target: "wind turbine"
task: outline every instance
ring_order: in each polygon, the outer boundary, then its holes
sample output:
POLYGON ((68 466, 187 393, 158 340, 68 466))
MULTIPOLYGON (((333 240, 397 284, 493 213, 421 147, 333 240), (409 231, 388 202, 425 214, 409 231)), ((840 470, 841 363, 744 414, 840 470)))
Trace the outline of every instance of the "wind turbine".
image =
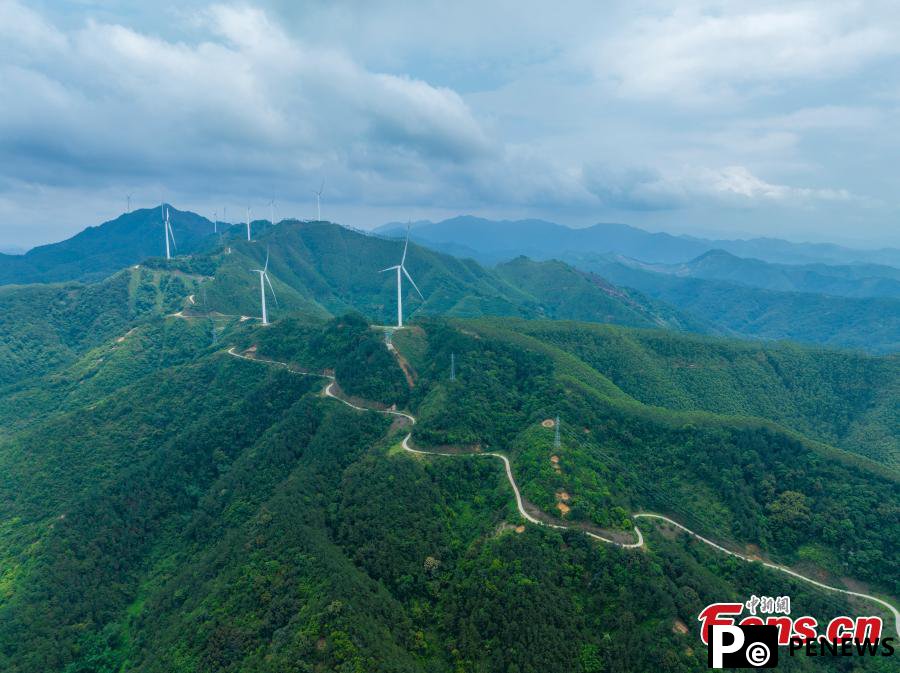
POLYGON ((131 199, 132 193, 128 193, 126 197, 127 205, 126 209, 126 213, 130 213, 131 211, 131 199))
POLYGON ((403 325, 402 298, 402 278, 401 273, 406 276, 409 281, 424 301, 424 297, 405 267, 405 261, 408 249, 410 225, 408 225, 407 235, 400 264, 383 269, 382 273, 387 271, 396 270, 397 280, 397 327, 402 329, 403 325))
POLYGON ((260 281, 261 304, 262 322, 263 325, 269 325, 267 310, 265 285, 268 284, 276 304, 277 306, 277 298, 267 272, 269 260, 269 251, 267 248, 267 254, 265 263, 263 269, 254 269, 253 271, 259 273, 260 281))
POLYGON ((317 216, 317 221, 321 221, 320 199, 324 186, 324 179, 323 179, 320 186, 320 190, 313 190, 313 192, 316 196, 317 216))
POLYGON ((166 260, 171 259, 170 240, 171 238, 171 247, 177 249, 173 231, 170 221, 169 214, 169 209, 166 205, 165 209, 164 226, 165 245, 166 253, 166 260))
POLYGON ((251 242, 251 208, 248 206, 247 211, 246 225, 247 235, 247 240, 251 242))
POLYGON ((214 233, 217 233, 217 221, 218 223, 217 215, 217 211, 214 211, 213 223, 214 225, 214 233))
POLYGON ((274 227, 275 223, 275 203, 274 199, 271 199, 269 205, 270 205, 271 223, 274 227))

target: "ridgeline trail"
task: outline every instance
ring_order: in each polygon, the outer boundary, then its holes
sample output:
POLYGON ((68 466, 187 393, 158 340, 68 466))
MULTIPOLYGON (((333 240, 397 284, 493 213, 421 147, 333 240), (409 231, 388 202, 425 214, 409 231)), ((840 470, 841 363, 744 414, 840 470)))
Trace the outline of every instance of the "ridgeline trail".
MULTIPOLYGON (((468 451, 460 452, 443 452, 418 449, 410 446, 411 432, 407 432, 400 444, 404 450, 412 454, 452 457, 469 456, 482 456, 496 458, 503 462, 507 478, 515 497, 517 508, 521 516, 530 523, 555 529, 576 530, 602 542, 626 549, 640 549, 645 543, 641 530, 635 525, 634 530, 636 541, 628 543, 616 541, 578 526, 553 523, 541 520, 527 511, 526 502, 522 497, 508 458, 501 453, 468 451)), ((667 516, 650 512, 638 512, 631 515, 631 519, 645 519, 662 521, 676 527, 685 533, 723 553, 749 563, 757 562, 770 569, 783 573, 824 590, 839 593, 873 602, 885 608, 893 615, 895 630, 900 639, 900 611, 890 603, 878 597, 829 585, 803 575, 785 566, 746 556, 731 550, 699 534, 667 516)), ((279 367, 297 375, 321 377, 328 380, 323 390, 323 395, 359 411, 381 413, 406 419, 412 425, 416 423, 415 417, 406 412, 389 409, 361 406, 348 401, 334 392, 335 377, 327 374, 303 371, 293 368, 287 363, 239 353, 232 347, 226 352, 234 357, 279 367)))

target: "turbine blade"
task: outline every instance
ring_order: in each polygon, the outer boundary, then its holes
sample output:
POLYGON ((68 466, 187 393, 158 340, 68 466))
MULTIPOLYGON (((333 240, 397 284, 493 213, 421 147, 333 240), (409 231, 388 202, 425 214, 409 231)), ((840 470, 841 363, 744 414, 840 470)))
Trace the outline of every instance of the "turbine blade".
POLYGON ((380 273, 381 273, 397 269, 398 267, 399 269, 399 265, 395 265, 390 267, 389 267, 380 271, 380 273))
POLYGON ((264 271, 267 271, 269 260, 269 250, 267 246, 267 254, 264 266, 264 271))
POLYGON ((410 230, 408 226, 405 244, 401 261, 400 266, 402 267, 406 259, 409 240, 409 232, 410 230))
POLYGON ((172 244, 176 251, 177 251, 177 246, 174 235, 174 232, 170 223, 167 218, 167 226, 168 230, 171 240, 172 244))
POLYGON ((400 266, 401 269, 422 299, 425 299, 421 292, 404 266, 400 266))
POLYGON ((263 271, 263 277, 268 284, 275 302, 276 306, 278 305, 277 297, 275 293, 274 288, 267 273, 263 271))

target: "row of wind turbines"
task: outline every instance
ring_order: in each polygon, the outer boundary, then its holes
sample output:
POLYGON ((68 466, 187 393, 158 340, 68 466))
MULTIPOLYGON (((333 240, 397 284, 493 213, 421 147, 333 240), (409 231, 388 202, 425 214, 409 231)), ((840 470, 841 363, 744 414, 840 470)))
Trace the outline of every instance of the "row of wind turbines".
MULTIPOLYGON (((409 237, 409 227, 408 227, 400 264, 380 270, 381 274, 395 269, 397 282, 397 322, 396 329, 403 328, 403 276, 404 274, 420 297, 424 300, 425 298, 405 266, 408 249, 409 237)), ((267 297, 266 286, 267 284, 277 307, 277 297, 268 274, 268 268, 270 256, 270 252, 267 247, 265 263, 262 269, 252 269, 259 274, 261 313, 261 321, 263 325, 268 325, 267 297)))
MULTIPOLYGON (((396 271, 397 293, 397 329, 403 328, 403 276, 405 276, 423 301, 425 298, 405 266, 410 235, 410 225, 408 224, 402 255, 399 264, 384 269, 379 272, 396 271)), ((259 274, 261 310, 261 321, 263 325, 268 325, 267 297, 266 288, 267 284, 277 307, 277 298, 268 271, 270 252, 267 247, 265 262, 262 269, 252 269, 252 271, 259 274)), ((166 260, 171 259, 172 250, 176 250, 173 228, 171 224, 168 206, 162 206, 164 213, 163 217, 166 260)), ((251 209, 247 207, 246 230, 247 240, 252 242, 251 221, 251 209)), ((324 180, 319 190, 313 190, 317 198, 317 217, 321 220, 320 203, 320 198, 324 184, 324 180)), ((275 203, 273 199, 269 204, 271 209, 271 223, 275 223, 274 209, 275 203)), ((218 221, 216 213, 213 220, 216 230, 218 221)))
MULTIPOLYGON (((171 224, 168 206, 161 204, 163 219, 166 258, 171 260, 172 252, 177 250, 175 243, 174 232, 171 224)), ((325 182, 323 178, 318 190, 312 190, 316 201, 316 221, 321 221, 321 197, 324 190, 325 182)), ((246 210, 246 236, 248 241, 252 241, 251 220, 252 209, 248 206, 246 210)), ((273 198, 268 204, 270 208, 270 222, 275 225, 275 207, 276 203, 273 198)), ((214 211, 212 220, 214 233, 218 233, 218 211, 214 211)), ((131 202, 133 193, 127 193, 126 198, 126 213, 131 213, 131 202)), ((227 221, 227 207, 223 207, 223 220, 227 221)))

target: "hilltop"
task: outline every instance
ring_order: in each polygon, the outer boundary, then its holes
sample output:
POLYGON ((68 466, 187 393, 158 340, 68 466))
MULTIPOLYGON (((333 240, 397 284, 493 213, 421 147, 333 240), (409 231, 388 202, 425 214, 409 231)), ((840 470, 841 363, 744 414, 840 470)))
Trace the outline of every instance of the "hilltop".
POLYGON ((73 280, 98 280, 123 268, 140 262, 148 258, 164 255, 162 220, 164 207, 168 206, 178 254, 189 254, 208 249, 218 243, 213 233, 213 223, 195 213, 178 210, 166 204, 157 208, 136 210, 96 226, 91 226, 67 240, 34 248, 21 255, 0 255, 0 285, 13 283, 18 284, 55 282, 73 280))

